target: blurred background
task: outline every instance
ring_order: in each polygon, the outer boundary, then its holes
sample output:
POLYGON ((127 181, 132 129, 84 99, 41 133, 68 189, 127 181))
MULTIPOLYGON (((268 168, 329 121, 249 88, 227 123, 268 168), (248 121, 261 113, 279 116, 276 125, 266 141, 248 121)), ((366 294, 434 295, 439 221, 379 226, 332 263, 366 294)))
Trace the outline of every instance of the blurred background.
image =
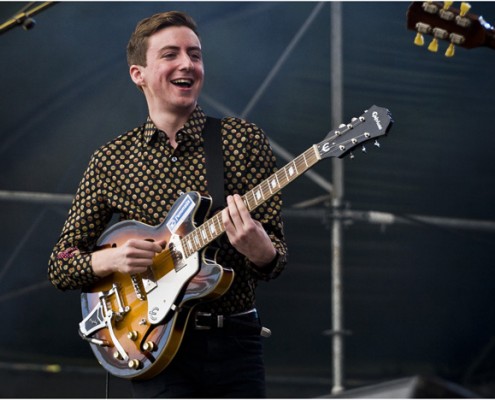
MULTIPOLYGON (((480 397, 495 397, 495 265, 492 254, 495 244, 494 79, 495 54, 493 47, 457 48, 453 58, 443 56, 448 44, 441 40, 437 54, 426 49, 413 44, 415 33, 406 27, 407 2, 268 2, 58 2, 34 16, 37 25, 28 30, 19 25, 0 34, 1 69, 0 126, 0 300, 0 397, 129 397, 128 382, 111 377, 108 384, 88 345, 77 335, 80 312, 79 292, 58 292, 47 280, 47 260, 64 223, 71 200, 94 149, 143 122, 147 116, 145 100, 129 79, 125 55, 126 44, 137 21, 154 13, 174 9, 189 12, 199 24, 207 76, 200 104, 212 116, 237 115, 259 124, 271 138, 281 166, 324 138, 329 131, 359 115, 374 104, 391 110, 394 126, 379 148, 369 144, 366 155, 357 150, 355 159, 344 158, 342 207, 333 210, 330 199, 333 161, 325 160, 283 191, 285 228, 290 254, 288 269, 275 281, 259 283, 258 310, 273 334, 265 343, 269 396, 289 398, 337 395, 380 384, 423 377, 471 391, 480 397), (342 368, 342 387, 336 387, 332 329, 332 225, 338 215, 342 228, 342 326, 343 354, 337 358, 342 368), (335 21, 341 12, 342 48, 335 49, 335 21), (332 110, 342 109, 342 121, 332 121, 332 110), (343 73, 337 84, 332 74, 341 67, 343 73), (339 99, 333 91, 340 84, 343 91, 339 99)), ((473 2, 470 13, 495 22, 495 2, 473 2)), ((29 4, 20 2, 0 2, 0 21, 5 23, 29 4)))

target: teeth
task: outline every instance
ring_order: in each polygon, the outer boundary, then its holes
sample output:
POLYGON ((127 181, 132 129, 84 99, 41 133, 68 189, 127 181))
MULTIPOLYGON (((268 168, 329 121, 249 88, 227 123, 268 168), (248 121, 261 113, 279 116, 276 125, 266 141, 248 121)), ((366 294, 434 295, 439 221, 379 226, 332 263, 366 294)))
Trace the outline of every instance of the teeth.
POLYGON ((178 80, 173 80, 172 83, 178 85, 184 86, 188 86, 188 87, 192 85, 192 81, 187 79, 176 79, 178 80))

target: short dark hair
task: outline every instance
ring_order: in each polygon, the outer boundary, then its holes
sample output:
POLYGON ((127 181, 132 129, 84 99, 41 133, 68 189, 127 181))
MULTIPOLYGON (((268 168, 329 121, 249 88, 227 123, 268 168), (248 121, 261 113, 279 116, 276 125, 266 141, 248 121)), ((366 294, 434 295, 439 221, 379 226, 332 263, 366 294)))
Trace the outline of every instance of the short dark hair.
POLYGON ((199 37, 196 23, 192 17, 181 11, 170 11, 153 15, 140 21, 132 34, 127 46, 127 56, 128 66, 137 65, 146 66, 146 55, 148 47, 148 40, 150 36, 159 31, 168 27, 175 26, 184 26, 189 28, 199 37))

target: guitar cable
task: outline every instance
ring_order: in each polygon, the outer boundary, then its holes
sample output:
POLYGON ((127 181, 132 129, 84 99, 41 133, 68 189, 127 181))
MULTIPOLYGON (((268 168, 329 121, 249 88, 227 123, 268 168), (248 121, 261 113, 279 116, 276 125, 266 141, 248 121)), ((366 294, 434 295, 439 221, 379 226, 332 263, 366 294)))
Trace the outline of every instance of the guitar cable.
POLYGON ((108 371, 106 371, 105 388, 105 399, 109 399, 110 380, 110 375, 108 371))

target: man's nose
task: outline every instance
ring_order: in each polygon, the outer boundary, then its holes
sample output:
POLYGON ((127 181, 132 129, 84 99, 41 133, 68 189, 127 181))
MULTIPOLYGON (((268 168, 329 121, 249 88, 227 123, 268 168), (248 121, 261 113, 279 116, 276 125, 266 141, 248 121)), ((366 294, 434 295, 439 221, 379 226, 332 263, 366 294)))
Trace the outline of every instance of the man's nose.
POLYGON ((194 69, 194 64, 191 58, 188 54, 182 54, 180 58, 180 67, 181 69, 190 70, 194 69))

